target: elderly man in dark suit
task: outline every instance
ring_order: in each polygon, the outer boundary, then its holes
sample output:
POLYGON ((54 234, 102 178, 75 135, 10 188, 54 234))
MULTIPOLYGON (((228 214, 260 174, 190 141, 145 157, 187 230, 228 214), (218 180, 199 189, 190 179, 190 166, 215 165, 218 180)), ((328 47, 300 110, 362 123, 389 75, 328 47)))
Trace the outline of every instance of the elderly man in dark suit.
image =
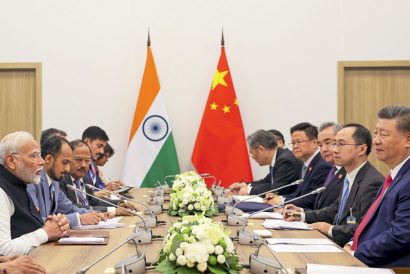
MULTIPOLYGON (((272 204, 280 204, 287 200, 290 200, 308 193, 322 186, 323 186, 325 179, 331 168, 331 165, 326 162, 320 155, 317 142, 318 134, 318 130, 316 126, 306 122, 295 125, 291 129, 291 134, 293 153, 296 157, 304 162, 300 176, 304 181, 304 183, 300 184, 294 192, 283 196, 278 196, 275 194, 266 195, 265 202, 272 204)), ((317 195, 310 195, 294 202, 295 205, 307 209, 313 209, 317 195)))
POLYGON ((344 247, 346 251, 351 252, 354 250, 354 256, 369 266, 396 267, 410 267, 410 108, 406 106, 391 106, 381 109, 378 113, 378 120, 373 141, 375 148, 377 158, 389 166, 391 170, 390 174, 385 181, 354 235, 353 246, 350 243, 344 247))
POLYGON ((286 205, 284 211, 284 218, 288 221, 301 220, 311 223, 311 227, 318 230, 331 238, 340 245, 347 243, 353 235, 355 230, 369 207, 378 189, 385 178, 366 160, 371 150, 371 132, 360 124, 347 124, 337 133, 333 145, 335 163, 345 168, 347 174, 343 183, 343 189, 337 201, 331 205, 318 210, 308 211, 296 218, 294 205, 286 205))
MULTIPOLYGON (((68 185, 71 185, 84 192, 94 195, 94 191, 86 186, 88 185, 92 186, 93 184, 91 180, 86 175, 91 162, 91 151, 88 145, 83 140, 75 140, 70 143, 73 149, 73 159, 70 164, 70 172, 64 175, 60 182, 60 188, 73 203, 77 206, 102 212, 107 212, 113 215, 131 215, 122 208, 116 208, 102 201, 80 192, 77 192, 69 188, 68 185)), ((119 200, 111 200, 107 199, 108 202, 116 204, 122 207, 126 207, 131 210, 135 210, 135 207, 129 203, 126 203, 119 200)))
MULTIPOLYGON (((259 130, 247 137, 250 156, 261 166, 269 165, 269 172, 266 177, 258 181, 248 183, 233 184, 230 188, 231 192, 245 195, 248 194, 255 195, 290 184, 298 179, 302 166, 302 162, 294 157, 294 155, 289 150, 280 148, 278 146, 274 135, 267 131, 263 130, 259 130)), ((290 187, 279 190, 277 194, 285 194, 290 193, 296 189, 290 187)))

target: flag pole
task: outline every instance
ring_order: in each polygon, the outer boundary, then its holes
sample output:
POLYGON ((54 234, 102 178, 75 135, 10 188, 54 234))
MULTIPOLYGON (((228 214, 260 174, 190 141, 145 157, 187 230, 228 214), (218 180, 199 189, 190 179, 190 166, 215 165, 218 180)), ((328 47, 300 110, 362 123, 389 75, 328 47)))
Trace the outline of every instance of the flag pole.
POLYGON ((148 27, 148 36, 147 43, 147 47, 150 47, 151 43, 150 38, 150 30, 148 27))
POLYGON ((224 37, 223 26, 222 28, 222 34, 221 41, 221 45, 223 48, 225 44, 224 37))

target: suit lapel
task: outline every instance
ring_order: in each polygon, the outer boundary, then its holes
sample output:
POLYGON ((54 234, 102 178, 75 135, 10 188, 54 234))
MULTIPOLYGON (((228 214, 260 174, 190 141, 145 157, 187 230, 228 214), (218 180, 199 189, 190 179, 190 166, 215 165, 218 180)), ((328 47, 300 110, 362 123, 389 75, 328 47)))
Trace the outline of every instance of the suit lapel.
MULTIPOLYGON (((344 180, 345 174, 342 170, 342 167, 335 175, 333 178, 326 187, 326 193, 332 193, 337 186, 344 180)), ((319 193, 318 199, 318 208, 321 208, 327 197, 324 195, 325 191, 319 193)))

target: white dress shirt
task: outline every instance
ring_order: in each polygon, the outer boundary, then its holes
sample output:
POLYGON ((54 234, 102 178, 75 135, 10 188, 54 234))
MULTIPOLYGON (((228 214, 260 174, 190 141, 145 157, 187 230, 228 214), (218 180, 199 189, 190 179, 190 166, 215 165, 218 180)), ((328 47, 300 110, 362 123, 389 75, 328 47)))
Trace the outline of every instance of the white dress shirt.
POLYGON ((25 234, 17 238, 11 239, 11 226, 10 221, 11 217, 14 213, 15 209, 14 205, 12 201, 2 188, 0 188, 0 250, 0 254, 8 256, 11 256, 24 254, 28 254, 31 249, 40 245, 48 241, 48 236, 46 232, 43 228, 38 229, 30 233, 25 234))

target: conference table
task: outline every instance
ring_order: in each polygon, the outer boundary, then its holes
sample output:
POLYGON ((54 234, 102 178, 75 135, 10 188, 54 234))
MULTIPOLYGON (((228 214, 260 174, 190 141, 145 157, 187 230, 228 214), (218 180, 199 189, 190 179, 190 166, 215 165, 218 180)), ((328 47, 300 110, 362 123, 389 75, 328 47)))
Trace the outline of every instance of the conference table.
MULTIPOLYGON (((135 223, 140 222, 140 218, 136 216, 125 216, 120 221, 126 225, 115 229, 109 229, 110 237, 107 245, 59 245, 55 242, 51 242, 34 249, 29 254, 49 271, 47 273, 63 273, 72 274, 89 265, 107 253, 119 244, 125 241, 128 236, 132 234, 135 228, 135 223)), ((331 253, 321 252, 308 252, 304 253, 292 252, 276 252, 275 254, 279 261, 286 269, 294 271, 295 268, 300 269, 304 269, 308 263, 353 266, 366 266, 354 257, 344 251, 331 253)), ((136 250, 134 244, 126 244, 106 258, 91 268, 87 273, 114 273, 113 268, 116 262, 136 254, 136 250)), ((327 238, 317 231, 309 230, 270 230, 275 238, 327 238)), ((156 262, 162 246, 162 240, 154 241, 150 244, 138 245, 138 250, 145 254, 147 263, 152 263, 156 262)), ((158 226, 152 229, 154 235, 165 235, 172 222, 179 218, 170 216, 165 212, 157 216, 157 220, 166 222, 166 224, 158 226)), ((249 255, 255 251, 257 247, 237 244, 237 251, 241 264, 249 264, 249 255)), ((136 199, 140 201, 146 202, 150 200, 149 194, 153 189, 134 189, 129 192, 136 199)), ((256 219, 252 219, 246 228, 247 230, 264 229, 262 225, 263 220, 256 219)), ((232 236, 236 235, 237 231, 241 227, 225 225, 226 229, 230 230, 232 236)), ((212 218, 218 222, 226 219, 225 214, 221 214, 212 218)), ((266 257, 270 258, 269 251, 261 249, 261 253, 266 257)), ((251 273, 248 269, 244 268, 240 273, 251 273)), ((156 273, 156 270, 147 270, 147 273, 156 273)), ((139 209, 143 210, 142 206, 135 204, 139 209)), ((141 214, 142 219, 147 216, 141 214)), ((166 202, 164 209, 168 206, 166 202)))

